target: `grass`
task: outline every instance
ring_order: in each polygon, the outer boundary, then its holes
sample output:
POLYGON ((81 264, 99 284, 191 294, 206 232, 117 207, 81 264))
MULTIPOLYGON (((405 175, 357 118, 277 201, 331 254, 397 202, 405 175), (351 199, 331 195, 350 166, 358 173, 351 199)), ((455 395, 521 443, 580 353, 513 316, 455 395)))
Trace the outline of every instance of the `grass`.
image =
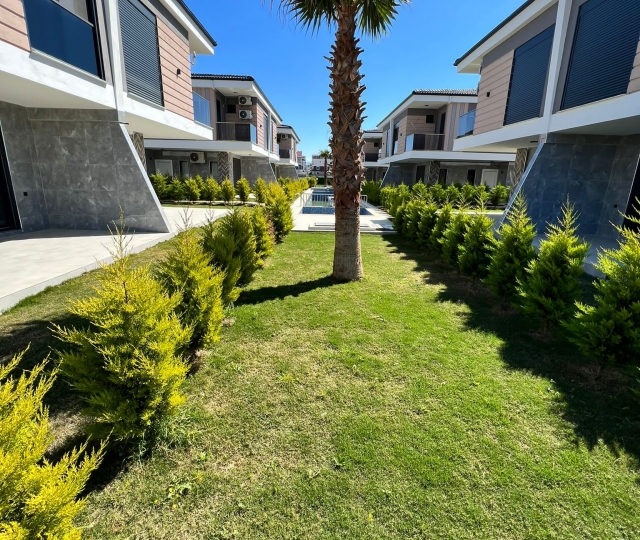
MULTIPOLYGON (((561 338, 541 341, 523 316, 497 308, 495 298, 448 267, 429 258, 400 238, 362 235, 366 279, 359 283, 336 284, 329 278, 333 235, 294 233, 278 249, 230 313, 220 344, 209 355, 204 368, 188 380, 189 401, 180 425, 181 444, 159 448, 148 460, 111 468, 107 479, 91 490, 81 521, 87 538, 283 538, 492 538, 636 538, 640 533, 638 458, 640 454, 640 425, 636 406, 626 391, 627 380, 612 372, 598 378, 561 338)), ((32 339, 32 356, 44 353, 46 320, 65 320, 64 299, 87 294, 92 274, 44 292, 0 317, 0 356, 32 339)), ((77 409, 64 403, 63 386, 49 403, 59 431, 68 437, 77 409)), ((167 247, 160 245, 140 255, 140 261, 155 259, 167 247)))

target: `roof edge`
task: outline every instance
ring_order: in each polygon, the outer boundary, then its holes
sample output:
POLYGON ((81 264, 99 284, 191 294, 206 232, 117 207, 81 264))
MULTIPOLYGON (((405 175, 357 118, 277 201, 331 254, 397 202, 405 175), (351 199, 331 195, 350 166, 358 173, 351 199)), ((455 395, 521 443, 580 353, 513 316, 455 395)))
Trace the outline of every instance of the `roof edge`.
POLYGON ((198 28, 202 31, 205 37, 209 40, 211 44, 214 49, 218 45, 214 38, 210 35, 208 31, 195 15, 190 9, 184 0, 176 0, 179 5, 194 22, 198 28))

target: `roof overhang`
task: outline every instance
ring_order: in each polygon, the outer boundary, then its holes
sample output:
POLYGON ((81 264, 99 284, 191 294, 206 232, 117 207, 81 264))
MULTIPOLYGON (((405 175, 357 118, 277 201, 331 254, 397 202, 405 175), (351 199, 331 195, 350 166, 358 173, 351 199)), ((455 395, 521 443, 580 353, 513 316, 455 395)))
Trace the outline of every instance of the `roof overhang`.
POLYGON ((395 117, 399 115, 409 108, 430 109, 438 109, 450 103, 477 103, 478 99, 477 96, 469 95, 453 95, 412 93, 397 107, 388 114, 376 127, 381 130, 385 124, 395 117))
POLYGON ((166 8, 188 32, 190 51, 199 54, 210 55, 214 54, 214 48, 218 45, 212 37, 183 0, 160 0, 166 8))
POLYGON ((299 143, 300 139, 293 127, 286 125, 281 125, 277 127, 277 133, 293 135, 294 139, 299 143))
POLYGON ((398 163, 406 164, 423 163, 427 161, 443 161, 459 163, 476 162, 511 162, 515 161, 515 154, 507 153, 471 152, 466 153, 451 151, 411 151, 381 159, 377 162, 379 166, 386 166, 398 163))
POLYGON ((527 0, 521 6, 483 38, 461 57, 456 60, 454 64, 457 68, 458 73, 479 74, 484 56, 493 49, 520 30, 539 15, 559 0, 527 0))

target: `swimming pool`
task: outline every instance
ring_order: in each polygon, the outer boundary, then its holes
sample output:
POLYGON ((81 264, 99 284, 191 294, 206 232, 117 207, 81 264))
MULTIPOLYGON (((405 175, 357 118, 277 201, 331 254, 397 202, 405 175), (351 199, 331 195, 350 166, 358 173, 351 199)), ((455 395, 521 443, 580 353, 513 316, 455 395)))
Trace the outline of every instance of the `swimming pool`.
MULTIPOLYGON (((302 214, 335 215, 334 202, 334 193, 332 188, 314 188, 311 193, 303 193, 301 196, 302 206, 302 214)), ((360 211, 360 215, 373 215, 365 208, 361 206, 360 211)))

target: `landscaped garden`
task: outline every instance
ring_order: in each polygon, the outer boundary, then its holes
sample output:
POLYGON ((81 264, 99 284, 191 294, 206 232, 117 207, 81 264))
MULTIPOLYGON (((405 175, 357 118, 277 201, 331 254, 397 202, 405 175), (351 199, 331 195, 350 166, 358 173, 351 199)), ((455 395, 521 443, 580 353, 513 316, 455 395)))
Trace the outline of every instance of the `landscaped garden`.
MULTIPOLYGON (((556 328, 544 333, 537 322, 501 303, 484 287, 400 236, 362 236, 362 251, 367 274, 363 281, 339 284, 329 278, 333 234, 292 233, 279 245, 226 313, 217 344, 196 356, 184 389, 186 401, 151 452, 129 455, 118 444, 108 451, 86 487, 87 503, 76 521, 87 538, 540 538, 633 538, 640 535, 638 465, 640 450, 637 404, 629 390, 632 380, 616 369, 599 370, 585 360, 556 328)), ((68 313, 66 302, 87 297, 95 283, 95 271, 39 294, 0 317, 0 356, 11 355, 32 344, 23 361, 27 367, 39 363, 50 349, 64 346, 52 336, 50 326, 82 326, 82 319, 68 313)), ((69 378, 59 376, 45 398, 55 441, 48 455, 53 459, 84 440, 78 393, 69 387, 69 378)), ((166 243, 131 258, 132 269, 164 259, 174 246, 166 243)), ((584 283, 584 300, 592 301, 588 282, 584 283)))

